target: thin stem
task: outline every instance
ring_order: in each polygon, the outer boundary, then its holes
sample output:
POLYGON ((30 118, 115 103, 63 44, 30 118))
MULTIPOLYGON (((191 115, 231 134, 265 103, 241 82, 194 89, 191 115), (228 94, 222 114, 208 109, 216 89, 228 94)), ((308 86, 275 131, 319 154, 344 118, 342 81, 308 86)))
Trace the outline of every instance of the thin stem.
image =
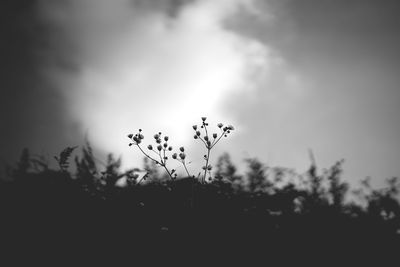
POLYGON ((168 169, 165 164, 163 165, 162 165, 167 173, 171 179, 171 180, 175 179, 172 177, 172 175, 168 169))
POLYGON ((202 136, 198 136, 199 139, 203 142, 206 147, 207 147, 207 143, 200 137, 202 136))
POLYGON ((136 144, 137 146, 146 157, 153 161, 157 164, 160 164, 160 162, 159 162, 153 158, 143 151, 143 149, 138 145, 140 144, 136 144))
POLYGON ((156 163, 161 165, 165 170, 170 178, 173 179, 172 175, 171 174, 167 168, 165 163, 162 159, 161 152, 158 153, 160 157, 161 162, 158 161, 151 157, 145 152, 144 151, 140 146, 139 144, 136 144, 137 146, 145 156, 156 163))
POLYGON ((208 132, 206 127, 206 123, 204 121, 203 124, 205 130, 207 138, 208 136, 208 132))
POLYGON ((218 139, 212 144, 211 148, 212 148, 219 142, 221 138, 225 135, 226 131, 224 131, 218 139))
POLYGON ((205 168, 203 178, 203 184, 205 181, 206 175, 207 173, 209 158, 210 153, 211 149, 209 148, 207 148, 207 155, 205 168))
POLYGON ((161 166, 164 168, 168 175, 171 179, 172 181, 173 179, 172 175, 166 166, 165 155, 165 148, 164 151, 164 161, 161 154, 161 151, 159 151, 159 154, 161 162, 161 166))
POLYGON ((186 166, 186 164, 184 160, 183 159, 182 163, 189 178, 190 177, 192 176, 190 175, 186 166))
POLYGON ((142 180, 143 181, 145 179, 148 174, 147 172, 138 182, 137 184, 140 184, 142 180))

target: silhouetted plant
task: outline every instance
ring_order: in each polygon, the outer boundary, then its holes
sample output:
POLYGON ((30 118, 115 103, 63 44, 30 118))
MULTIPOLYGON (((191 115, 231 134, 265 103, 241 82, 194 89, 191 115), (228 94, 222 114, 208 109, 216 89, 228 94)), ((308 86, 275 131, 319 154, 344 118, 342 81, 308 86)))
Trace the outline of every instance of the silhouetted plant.
POLYGON ((231 125, 225 126, 221 123, 218 123, 217 126, 220 130, 220 133, 214 133, 210 135, 207 128, 209 125, 209 123, 205 121, 208 119, 206 117, 202 117, 202 123, 199 130, 197 125, 193 125, 193 129, 195 132, 194 139, 200 140, 204 145, 208 153, 203 156, 205 164, 202 168, 204 172, 202 179, 203 184, 206 180, 207 173, 209 173, 209 180, 211 180, 211 173, 212 167, 209 162, 210 160, 210 154, 213 147, 220 141, 222 137, 227 137, 235 128, 231 125), (200 128, 203 130, 203 137, 202 134, 200 128))
POLYGON ((332 166, 328 172, 328 174, 327 178, 329 182, 329 187, 328 191, 331 196, 332 205, 335 207, 339 208, 344 204, 345 196, 349 188, 348 184, 340 181, 340 177, 343 171, 342 172, 342 167, 343 161, 339 161, 333 166, 332 166))
MULTIPOLYGON (((151 152, 153 159, 145 158, 144 169, 134 168, 127 171, 121 171, 121 161, 110 154, 105 162, 97 160, 88 141, 82 148, 82 153, 75 157, 76 172, 71 171, 68 164, 73 148, 66 148, 57 158, 61 170, 53 170, 41 157, 32 157, 28 150, 24 150, 19 161, 9 173, 13 178, 12 182, 0 183, 0 202, 3 218, 18 226, 12 235, 30 229, 41 234, 52 226, 57 236, 65 231, 75 237, 74 242, 89 233, 90 243, 117 246, 116 240, 125 238, 128 242, 137 242, 139 236, 146 240, 156 236, 161 236, 170 242, 180 236, 197 241, 202 238, 208 245, 218 239, 226 245, 251 244, 256 237, 264 245, 275 246, 281 244, 288 246, 293 245, 308 253, 312 246, 325 250, 327 244, 338 244, 352 248, 360 245, 380 247, 389 246, 389 242, 399 240, 400 222, 400 206, 399 201, 400 181, 396 178, 388 179, 385 188, 373 189, 367 179, 358 194, 364 203, 348 202, 349 185, 342 180, 342 160, 320 174, 314 159, 306 175, 298 175, 283 167, 269 167, 256 159, 247 159, 247 170, 243 176, 238 173, 228 154, 223 154, 217 161, 214 179, 209 183, 203 183, 204 173, 200 174, 199 181, 191 177, 171 181, 175 175, 170 172, 164 180, 159 172, 161 160, 152 155, 167 156, 174 152, 165 143, 170 140, 158 134, 154 142, 162 147, 151 152), (5 212, 4 206, 16 204, 17 209, 5 212), (126 187, 117 186, 119 179, 126 179, 126 187), (37 221, 36 225, 30 228, 29 223, 37 221), (145 172, 144 176, 138 175, 145 172)), ((327 251, 332 253, 341 246, 331 245, 327 251)), ((185 164, 186 156, 182 157, 177 154, 180 163, 185 164)), ((135 142, 144 140, 137 134, 135 142)), ((315 252, 305 255, 315 257, 315 252)), ((184 147, 178 153, 185 153, 184 147)), ((203 136, 203 143, 208 144, 203 136)), ((218 142, 211 140, 211 145, 218 142)), ((24 235, 20 240, 27 240, 24 235)))
POLYGON ((269 181, 266 173, 267 169, 267 167, 257 159, 255 158, 250 158, 245 160, 248 165, 248 170, 246 174, 246 175, 248 182, 248 188, 251 192, 262 191, 266 190, 272 186, 271 182, 269 181))
POLYGON ((76 156, 75 158, 76 170, 75 179, 77 179, 85 190, 95 194, 99 192, 107 193, 107 191, 113 190, 118 180, 125 177, 128 186, 137 185, 139 176, 137 173, 141 171, 139 168, 130 169, 123 172, 120 169, 121 163, 121 159, 115 159, 112 154, 108 154, 106 163, 102 163, 103 167, 99 167, 96 161, 98 161, 93 154, 93 150, 89 142, 87 140, 86 143, 82 148, 82 157, 76 156))
POLYGON ((71 156, 73 151, 78 147, 76 146, 74 147, 68 147, 63 150, 59 155, 58 157, 56 156, 54 156, 55 160, 56 160, 61 171, 66 172, 69 166, 69 160, 71 156))
MULTIPOLYGON (((132 142, 128 146, 136 146, 146 157, 157 165, 163 167, 168 176, 174 181, 177 177, 177 173, 175 169, 170 169, 167 165, 169 158, 169 153, 172 153, 173 147, 168 144, 169 138, 168 136, 162 136, 162 132, 156 133, 154 136, 155 145, 149 144, 147 147, 148 151, 154 156, 149 155, 141 146, 142 141, 145 137, 142 133, 142 129, 139 129, 138 133, 134 134, 129 134, 128 137, 132 142)), ((212 148, 220 141, 222 137, 227 137, 234 129, 233 125, 225 126, 221 123, 217 125, 220 130, 220 134, 214 133, 210 136, 207 128, 209 125, 206 121, 207 117, 202 117, 202 123, 199 129, 197 125, 193 125, 193 129, 195 132, 194 139, 198 139, 204 144, 207 151, 207 155, 204 155, 205 164, 202 168, 204 172, 201 180, 203 183, 206 181, 207 173, 209 173, 209 179, 211 182, 211 173, 212 167, 209 161, 212 148), (201 131, 200 129, 203 129, 203 137, 201 131)), ((183 166, 188 177, 194 177, 189 172, 187 168, 185 148, 181 146, 178 153, 176 152, 171 155, 172 159, 179 161, 183 166)))
POLYGON ((223 153, 218 159, 216 165, 215 179, 220 180, 227 179, 236 189, 240 190, 244 188, 244 181, 243 176, 237 174, 237 169, 232 162, 231 159, 230 155, 227 153, 223 153))

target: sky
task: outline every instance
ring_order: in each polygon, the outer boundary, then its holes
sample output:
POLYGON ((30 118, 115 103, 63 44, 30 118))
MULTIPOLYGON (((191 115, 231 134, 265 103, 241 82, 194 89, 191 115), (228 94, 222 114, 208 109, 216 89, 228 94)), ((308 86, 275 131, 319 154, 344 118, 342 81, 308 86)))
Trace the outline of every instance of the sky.
POLYGON ((66 146, 82 145, 87 136, 101 159, 109 151, 122 157, 125 167, 141 164, 142 154, 128 146, 127 134, 142 129, 147 143, 158 130, 169 135, 173 147, 185 146, 193 163, 189 168, 195 169, 202 161, 202 147, 193 137, 192 125, 200 123, 200 116, 207 116, 211 126, 220 122, 235 125, 235 131, 215 148, 214 159, 223 152, 229 152, 239 166, 247 157, 256 157, 269 166, 285 166, 304 173, 310 165, 309 148, 314 153, 318 166, 326 168, 345 158, 344 177, 354 183, 370 175, 378 185, 386 178, 400 175, 400 93, 398 88, 400 80, 400 4, 393 0, 175 0, 35 0, 6 0, 0 2, 0 70, 1 162, 10 162, 17 158, 23 148, 27 147, 34 153, 47 155, 51 158, 66 146))

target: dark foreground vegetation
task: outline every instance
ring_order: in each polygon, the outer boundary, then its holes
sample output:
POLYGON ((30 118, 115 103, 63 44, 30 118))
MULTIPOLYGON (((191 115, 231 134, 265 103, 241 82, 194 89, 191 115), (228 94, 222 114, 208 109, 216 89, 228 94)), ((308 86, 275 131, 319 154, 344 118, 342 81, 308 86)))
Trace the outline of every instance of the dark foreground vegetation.
POLYGON ((36 257, 68 253, 65 259, 81 255, 91 255, 92 259, 102 259, 112 252, 135 260, 140 248, 148 252, 164 251, 169 257, 191 256, 198 260, 210 255, 218 255, 234 261, 244 255, 247 261, 254 258, 288 260, 305 259, 311 263, 321 256, 327 261, 343 260, 349 257, 367 261, 374 255, 381 261, 396 258, 399 254, 400 206, 398 200, 399 181, 395 179, 388 180, 386 189, 371 189, 366 179, 360 191, 352 192, 347 184, 341 180, 341 161, 319 175, 314 164, 305 175, 298 175, 282 168, 268 168, 256 159, 247 159, 248 169, 244 175, 239 175, 227 154, 220 157, 216 165, 214 180, 204 183, 193 177, 173 180, 158 173, 160 168, 148 161, 144 165, 148 174, 144 177, 137 175, 138 168, 125 172, 120 171, 120 162, 110 155, 105 166, 98 166, 88 144, 73 165, 68 166, 73 148, 65 149, 56 159, 60 168, 51 169, 43 158, 33 157, 25 150, 16 166, 9 168, 0 185, 1 229, 1 243, 7 247, 7 253, 15 253, 16 260, 30 250, 36 257), (124 186, 116 186, 117 181, 125 181, 124 186))

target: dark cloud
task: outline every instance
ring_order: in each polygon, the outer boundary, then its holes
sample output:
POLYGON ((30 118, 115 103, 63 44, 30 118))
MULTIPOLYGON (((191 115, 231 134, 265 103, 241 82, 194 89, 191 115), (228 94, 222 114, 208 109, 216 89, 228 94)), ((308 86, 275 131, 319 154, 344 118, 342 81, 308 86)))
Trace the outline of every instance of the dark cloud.
POLYGON ((297 1, 293 0, 281 1, 273 0, 270 5, 277 15, 276 28, 270 28, 271 32, 265 38, 285 53, 286 56, 294 61, 303 61, 310 55, 325 60, 334 56, 344 60, 350 56, 350 60, 357 58, 369 58, 376 61, 397 62, 400 57, 400 53, 397 48, 400 44, 400 19, 398 15, 400 11, 400 2, 393 0, 385 0, 381 1, 367 0, 363 1, 359 0, 340 1, 328 0, 317 1, 309 0, 303 0, 297 1))
MULTIPOLYGON (((398 175, 400 171, 393 159, 399 157, 400 122, 396 114, 400 113, 400 93, 398 89, 400 62, 400 16, 400 5, 398 1, 351 0, 347 1, 327 0, 272 0, 264 2, 264 9, 273 15, 266 19, 269 23, 254 20, 251 26, 244 20, 237 20, 233 26, 245 34, 262 41, 284 60, 286 68, 297 74, 303 86, 303 91, 297 98, 285 93, 284 85, 276 78, 280 75, 274 75, 276 81, 259 88, 257 101, 252 106, 251 112, 244 103, 238 112, 245 122, 252 128, 268 125, 267 138, 254 140, 264 140, 271 151, 280 149, 286 160, 299 149, 306 151, 307 146, 315 148, 319 153, 323 166, 341 157, 347 158, 348 173, 356 180, 368 175, 380 178, 393 175, 398 175)), ((238 102, 243 104, 243 98, 239 98, 238 102)))
POLYGON ((29 147, 38 152, 49 148, 62 146, 65 136, 64 132, 65 128, 63 101, 58 91, 53 88, 43 77, 41 73, 42 52, 47 50, 47 26, 43 24, 37 10, 37 1, 7 0, 0 2, 0 31, 1 35, 0 50, 0 85, 1 91, 0 98, 1 118, 2 126, 0 142, 2 161, 13 161, 24 147, 29 147))
POLYGON ((175 17, 179 12, 181 8, 187 4, 194 2, 196 0, 132 0, 132 3, 135 8, 138 8, 144 10, 148 9, 152 11, 156 10, 167 14, 172 17, 175 17))

